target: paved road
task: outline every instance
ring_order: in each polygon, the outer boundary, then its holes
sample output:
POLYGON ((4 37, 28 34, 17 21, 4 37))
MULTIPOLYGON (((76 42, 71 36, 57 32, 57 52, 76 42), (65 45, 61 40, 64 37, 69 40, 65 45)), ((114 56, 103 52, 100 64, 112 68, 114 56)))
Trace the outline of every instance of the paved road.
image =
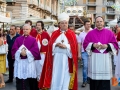
MULTIPOLYGON (((77 90, 89 90, 89 86, 88 84, 85 88, 81 88, 82 80, 82 71, 80 67, 79 67, 78 71, 79 69, 79 77, 78 75, 79 81, 79 89, 77 90)), ((0 90, 16 90, 15 87, 15 79, 14 82, 9 84, 6 84, 6 87, 1 89, 0 90)), ((120 87, 111 87, 111 90, 120 90, 120 87)), ((5 76, 5 80, 9 79, 8 78, 8 76, 5 76)))

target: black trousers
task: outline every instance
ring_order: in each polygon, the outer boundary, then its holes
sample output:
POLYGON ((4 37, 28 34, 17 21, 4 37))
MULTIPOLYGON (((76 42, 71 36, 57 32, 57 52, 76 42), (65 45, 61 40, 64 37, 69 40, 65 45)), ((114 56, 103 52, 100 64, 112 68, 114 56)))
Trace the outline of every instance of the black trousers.
POLYGON ((7 56, 8 60, 9 72, 9 80, 13 80, 13 76, 14 68, 14 58, 13 60, 10 54, 8 54, 8 58, 7 56))
POLYGON ((37 79, 36 78, 32 78, 22 79, 16 78, 16 90, 39 90, 38 85, 37 79))
POLYGON ((110 84, 110 80, 94 80, 90 79, 90 90, 111 90, 110 84))

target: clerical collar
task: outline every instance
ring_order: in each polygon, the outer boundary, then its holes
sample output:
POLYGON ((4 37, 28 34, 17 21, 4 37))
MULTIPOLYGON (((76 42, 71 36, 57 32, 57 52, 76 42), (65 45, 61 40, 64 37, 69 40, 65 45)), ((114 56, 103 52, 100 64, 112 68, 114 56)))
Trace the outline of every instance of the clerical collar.
POLYGON ((25 35, 23 34, 24 37, 28 37, 30 35, 25 35))
POLYGON ((99 31, 100 31, 104 29, 104 27, 101 29, 95 28, 99 31))

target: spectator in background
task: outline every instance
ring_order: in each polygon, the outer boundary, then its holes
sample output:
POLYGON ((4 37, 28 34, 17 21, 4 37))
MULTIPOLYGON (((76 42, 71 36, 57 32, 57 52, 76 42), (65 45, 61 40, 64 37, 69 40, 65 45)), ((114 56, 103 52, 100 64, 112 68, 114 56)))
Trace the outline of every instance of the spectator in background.
POLYGON ((19 34, 20 34, 20 26, 16 26, 16 33, 19 34))
POLYGON ((7 56, 9 69, 9 78, 6 82, 6 83, 10 83, 13 82, 13 74, 14 64, 14 60, 11 54, 11 50, 15 40, 16 40, 16 38, 20 36, 20 35, 16 33, 16 26, 15 25, 11 25, 10 28, 10 34, 7 35, 8 51, 8 55, 7 56))
POLYGON ((77 38, 78 38, 78 34, 76 34, 76 31, 74 25, 69 25, 69 29, 73 31, 75 33, 76 37, 77 38))
POLYGON ((4 34, 6 37, 9 32, 8 31, 8 30, 6 30, 5 29, 4 34))
POLYGON ((69 25, 69 29, 73 31, 74 32, 75 32, 75 28, 74 25, 69 25))
POLYGON ((80 86, 85 87, 87 85, 88 79, 87 81, 88 77, 88 55, 86 51, 84 50, 83 45, 84 40, 89 31, 90 31, 91 25, 90 21, 85 21, 84 24, 85 30, 82 32, 80 34, 78 38, 78 57, 81 61, 82 59, 83 66, 82 70, 83 68, 82 72, 83 70, 83 84, 80 86))
POLYGON ((1 50, 0 53, 0 82, 1 80, 0 84, 0 88, 1 88, 5 87, 4 78, 2 73, 6 73, 6 55, 8 47, 7 42, 6 44, 6 39, 4 38, 6 38, 3 33, 3 30, 0 30, 0 49, 1 50), (4 44, 5 48, 4 50, 2 49, 1 48, 4 48, 2 47, 4 44))
MULTIPOLYGON (((8 63, 7 54, 6 57, 6 73, 4 74, 8 74, 9 73, 8 69, 9 71, 8 63)), ((9 34, 9 31, 7 30, 5 30, 3 36, 4 36, 4 40, 7 41, 6 39, 8 34, 9 34)))

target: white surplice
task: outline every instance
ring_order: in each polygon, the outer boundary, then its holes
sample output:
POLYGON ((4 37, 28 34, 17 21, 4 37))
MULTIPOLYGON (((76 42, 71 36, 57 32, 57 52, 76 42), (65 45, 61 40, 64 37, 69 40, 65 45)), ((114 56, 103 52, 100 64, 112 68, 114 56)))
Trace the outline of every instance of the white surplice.
POLYGON ((116 55, 117 51, 114 47, 112 43, 109 43, 110 46, 112 50, 112 52, 104 53, 96 53, 91 51, 91 48, 93 43, 89 43, 89 44, 86 49, 87 53, 89 54, 88 67, 88 77, 92 78, 90 79, 99 80, 110 80, 112 76, 112 62, 111 58, 112 60, 111 55, 113 55, 111 54, 116 55))
POLYGON ((52 53, 53 51, 52 55, 54 56, 53 63, 52 79, 51 88, 50 90, 69 90, 68 87, 69 87, 70 77, 68 62, 68 57, 71 58, 72 58, 72 56, 70 46, 66 37, 64 33, 64 31, 56 40, 53 44, 53 49, 52 53), (67 49, 64 49, 57 47, 54 46, 58 43, 63 43, 60 41, 64 41, 63 44, 66 45, 67 49))
MULTIPOLYGON (((41 75, 44 63, 45 59, 45 54, 44 53, 40 53, 41 59, 42 60, 37 60, 39 61, 34 63, 36 63, 37 75, 38 80, 39 80, 41 75)), ((39 39, 37 43, 38 43, 39 51, 41 49, 41 45, 39 41, 39 39)))
MULTIPOLYGON (((37 77, 36 65, 35 64, 34 57, 31 52, 23 45, 21 45, 19 49, 16 51, 15 56, 14 71, 14 77, 18 77, 20 79, 35 78, 37 77), (25 47, 26 49, 27 58, 25 59, 21 59, 20 54, 23 47, 25 47)), ((37 59, 36 61, 38 61, 37 59)))
POLYGON ((115 75, 119 82, 120 82, 120 41, 118 42, 119 48, 118 55, 116 57, 116 64, 115 71, 115 75))

